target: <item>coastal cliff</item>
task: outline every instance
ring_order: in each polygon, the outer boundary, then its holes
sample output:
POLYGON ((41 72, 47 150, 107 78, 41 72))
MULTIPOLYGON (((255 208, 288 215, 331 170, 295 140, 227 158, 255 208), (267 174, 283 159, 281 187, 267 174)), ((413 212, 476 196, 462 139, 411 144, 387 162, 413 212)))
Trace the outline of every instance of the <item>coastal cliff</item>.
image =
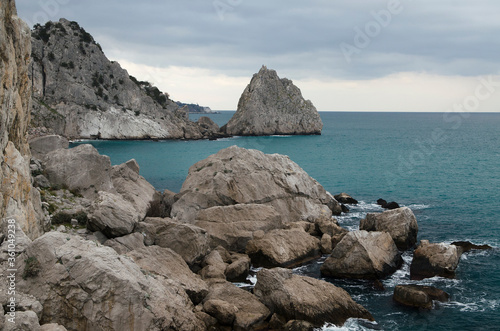
POLYGON ((228 123, 225 129, 227 134, 232 135, 257 136, 266 135, 288 134, 295 135, 321 134, 323 124, 319 115, 312 102, 303 98, 300 90, 291 80, 284 78, 280 79, 275 71, 263 66, 259 72, 255 74, 241 96, 238 105, 237 111, 228 123))
POLYGON ((15 219, 23 231, 32 239, 38 237, 42 232, 42 222, 43 216, 39 193, 31 186, 31 178, 29 165, 30 153, 26 137, 26 133, 30 119, 29 112, 31 91, 28 76, 28 67, 30 60, 31 45, 29 28, 17 15, 14 0, 7 0, 0 3, 0 75, 1 79, 0 100, 1 107, 0 118, 0 177, 1 181, 0 190, 0 219, 15 219))
POLYGON ((32 32, 32 48, 33 66, 30 73, 33 82, 32 125, 36 127, 47 127, 55 133, 71 139, 84 138, 119 139, 200 139, 208 137, 197 124, 188 120, 187 109, 182 109, 164 93, 148 82, 138 80, 129 74, 118 63, 109 60, 93 37, 75 22, 60 18, 59 22, 48 22, 43 26, 37 25, 32 32))

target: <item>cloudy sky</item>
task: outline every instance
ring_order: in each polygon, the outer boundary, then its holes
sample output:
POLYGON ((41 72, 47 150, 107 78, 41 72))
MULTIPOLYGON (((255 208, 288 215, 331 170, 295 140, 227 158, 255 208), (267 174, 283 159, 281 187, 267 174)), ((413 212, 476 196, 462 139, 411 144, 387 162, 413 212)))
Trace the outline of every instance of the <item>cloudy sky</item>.
POLYGON ((110 59, 117 61, 138 79, 151 81, 175 100, 196 103, 218 110, 235 110, 241 93, 253 75, 264 64, 277 71, 279 76, 292 79, 306 98, 311 100, 319 110, 396 111, 445 111, 464 108, 469 111, 500 111, 500 2, 496 0, 384 0, 273 0, 47 0, 16 0, 19 16, 31 25, 62 17, 76 21, 94 36, 110 59))

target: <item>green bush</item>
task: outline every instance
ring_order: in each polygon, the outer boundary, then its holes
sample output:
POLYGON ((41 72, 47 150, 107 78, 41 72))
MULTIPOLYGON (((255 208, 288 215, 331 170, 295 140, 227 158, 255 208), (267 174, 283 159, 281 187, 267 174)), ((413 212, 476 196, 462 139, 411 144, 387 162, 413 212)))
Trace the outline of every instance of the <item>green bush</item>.
POLYGON ((55 225, 67 224, 71 224, 71 220, 73 217, 74 216, 70 214, 65 212, 60 212, 52 216, 52 224, 55 225))
POLYGON ((36 257, 29 257, 23 261, 26 263, 25 268, 22 277, 24 278, 22 279, 27 279, 29 277, 34 277, 38 275, 40 273, 41 269, 41 265, 39 261, 38 261, 36 257))

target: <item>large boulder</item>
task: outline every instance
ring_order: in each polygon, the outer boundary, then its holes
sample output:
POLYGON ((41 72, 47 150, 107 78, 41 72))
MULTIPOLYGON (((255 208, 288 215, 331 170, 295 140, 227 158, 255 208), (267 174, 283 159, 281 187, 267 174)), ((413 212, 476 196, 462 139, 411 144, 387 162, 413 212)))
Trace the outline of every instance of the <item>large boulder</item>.
POLYGON ((360 230, 373 231, 388 232, 394 241, 399 250, 404 250, 409 249, 415 245, 417 241, 418 226, 416 218, 410 208, 406 207, 396 209, 387 211, 380 213, 368 213, 365 219, 362 219, 360 223, 360 230))
POLYGON ((141 268, 128 257, 119 255, 110 247, 98 246, 93 242, 86 241, 74 236, 57 232, 49 232, 36 240, 17 260, 18 273, 26 276, 18 279, 17 290, 33 295, 44 306, 40 320, 64 325, 69 331, 86 330, 164 330, 168 329, 183 330, 204 330, 204 324, 198 320, 193 312, 194 306, 182 287, 160 275, 152 277, 142 272, 141 268))
POLYGON ((454 278, 456 269, 459 263, 462 252, 461 248, 454 245, 450 245, 442 243, 431 243, 427 240, 421 240, 420 243, 414 253, 412 262, 410 266, 410 275, 411 279, 422 279, 437 276, 450 278, 454 278))
POLYGON ((317 110, 310 101, 303 98, 300 89, 294 85, 292 81, 286 78, 280 79, 275 71, 264 66, 254 75, 250 83, 245 89, 239 100, 237 111, 226 125, 225 130, 228 135, 252 135, 299 134, 321 134, 323 124, 317 110))
MULTIPOLYGON (((220 309, 211 309, 210 305, 205 306, 206 303, 212 300, 218 300, 217 304, 220 308, 222 305, 221 301, 226 302, 225 306, 234 312, 234 318, 232 326, 234 330, 249 330, 265 321, 270 315, 269 309, 254 295, 249 292, 239 288, 231 283, 223 281, 218 281, 211 284, 210 286, 208 295, 204 298, 204 308, 208 308, 206 312, 216 318, 221 318, 220 309), (231 308, 228 307, 234 307, 238 310, 231 308)), ((225 317, 221 322, 225 323, 227 321, 225 317)))
POLYGON ((394 290, 393 298, 396 302, 405 306, 413 307, 418 308, 431 309, 433 305, 433 300, 444 302, 448 301, 449 297, 449 294, 435 287, 430 286, 416 285, 397 285, 394 290))
POLYGON ((369 232, 361 230, 347 233, 341 241, 336 246, 321 268, 321 273, 325 276, 337 278, 380 279, 396 271, 402 265, 402 258, 394 242, 389 234, 385 232, 369 232))
POLYGON ((288 230, 274 230, 267 233, 263 237, 249 241, 246 248, 246 253, 251 259, 254 266, 273 267, 290 267, 304 263, 304 262, 321 256, 320 247, 320 240, 310 235, 306 232, 300 229, 290 229, 288 230))
POLYGON ((374 321, 372 315, 363 307, 355 302, 346 291, 327 282, 303 276, 293 275, 292 270, 280 268, 273 269, 263 269, 257 273, 257 282, 255 286, 254 292, 259 299, 264 302, 271 312, 281 315, 287 320, 302 320, 310 322, 319 327, 326 323, 332 323, 338 325, 342 325, 348 318, 362 318, 374 321))
POLYGON ((46 154, 42 161, 45 172, 52 186, 65 186, 70 190, 77 191, 85 197, 89 199, 93 199, 97 197, 99 191, 114 192, 113 184, 110 176, 111 168, 111 163, 108 156, 100 155, 92 145, 84 144, 70 149, 59 149, 46 154))
POLYGON ((247 244, 249 240, 253 239, 253 232, 260 230, 267 231, 282 227, 282 221, 281 217, 272 206, 256 204, 238 204, 230 206, 219 206, 201 210, 197 215, 196 226, 203 228, 210 234, 212 248, 220 245, 229 250, 237 252, 244 252, 247 244))
POLYGON ((30 150, 33 156, 40 159, 46 154, 55 150, 60 149, 67 149, 69 146, 69 141, 64 137, 57 135, 46 135, 48 136, 43 136, 35 138, 29 141, 30 150))
POLYGON ((231 146, 193 165, 189 170, 187 178, 182 187, 178 200, 172 207, 172 217, 191 224, 195 221, 200 210, 212 207, 240 204, 263 204, 273 206, 284 222, 292 222, 306 220, 313 222, 319 218, 329 218, 332 214, 332 208, 340 207, 338 203, 317 181, 312 178, 300 167, 286 156, 277 154, 268 155, 256 150, 249 150, 235 146, 231 146))

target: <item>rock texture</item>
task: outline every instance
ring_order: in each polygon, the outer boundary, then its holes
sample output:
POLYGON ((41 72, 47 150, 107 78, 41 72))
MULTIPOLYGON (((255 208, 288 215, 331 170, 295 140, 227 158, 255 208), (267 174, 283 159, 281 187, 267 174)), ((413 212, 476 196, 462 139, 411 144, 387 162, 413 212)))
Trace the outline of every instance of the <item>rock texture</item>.
POLYGON ((67 149, 69 146, 69 141, 65 138, 61 136, 57 135, 48 135, 39 137, 29 140, 29 144, 32 155, 36 158, 41 159, 48 153, 60 149, 67 149))
POLYGON ((368 213, 365 219, 362 219, 360 223, 360 230, 385 232, 389 233, 399 249, 404 250, 408 249, 414 246, 417 242, 418 226, 416 218, 411 209, 407 207, 404 207, 380 213, 368 213))
POLYGON ((349 278, 372 279, 382 278, 396 271, 402 265, 402 258, 394 242, 388 233, 382 232, 353 231, 346 234, 342 240, 338 243, 322 266, 321 271, 322 275, 338 278, 349 278))
POLYGON ((33 125, 52 129, 55 133, 71 139, 80 138, 124 139, 175 138, 197 139, 210 137, 213 132, 187 119, 187 111, 180 111, 178 105, 168 98, 168 94, 163 93, 149 83, 140 81, 130 76, 118 63, 109 61, 94 38, 75 22, 62 19, 58 22, 49 22, 43 26, 37 25, 32 33, 34 82, 33 109, 33 125))
POLYGON ((204 325, 193 312, 194 306, 182 286, 162 276, 160 271, 152 278, 129 258, 116 254, 114 250, 108 247, 98 246, 93 242, 84 240, 70 235, 57 232, 49 232, 36 240, 17 260, 19 273, 28 275, 25 279, 19 278, 17 286, 19 291, 32 294, 43 306, 41 320, 63 325, 69 330, 204 330, 204 325), (39 262, 37 271, 25 262, 29 257, 39 262))
POLYGON ((442 243, 431 243, 427 240, 421 240, 419 245, 415 251, 410 268, 410 275, 411 279, 419 279, 428 278, 436 276, 451 278, 455 277, 455 271, 459 263, 462 252, 461 248, 454 245, 449 245, 442 243))
POLYGON ((226 125, 225 130, 228 135, 264 135, 287 134, 321 134, 323 124, 317 111, 312 102, 303 98, 300 89, 293 84, 291 80, 285 78, 280 79, 275 71, 263 66, 258 73, 254 75, 250 83, 245 89, 239 101, 237 111, 226 125))
POLYGON ((26 234, 32 239, 36 238, 43 233, 43 215, 38 191, 32 187, 29 164, 30 152, 26 137, 27 128, 30 121, 30 101, 31 91, 28 76, 31 49, 30 40, 30 32, 28 26, 18 17, 14 0, 1 1, 0 9, 0 86, 0 138, 0 220, 7 218, 15 219, 26 234))
POLYGON ((394 292, 393 299, 400 304, 406 306, 418 308, 431 309, 433 305, 433 300, 444 302, 448 301, 449 297, 449 294, 437 288, 431 286, 413 285, 399 285, 395 287, 394 292))
POLYGON ((332 323, 338 325, 342 325, 348 318, 363 318, 373 321, 372 315, 363 307, 355 302, 346 291, 327 282, 307 277, 294 275, 290 269, 276 268, 271 270, 263 269, 257 273, 257 282, 254 291, 257 296, 265 303, 272 313, 276 313, 282 316, 287 320, 303 320, 313 323, 316 327, 320 327, 327 323, 332 323))
POLYGON ((195 223, 200 210, 206 209, 217 206, 229 206, 239 204, 260 204, 272 206, 281 217, 283 222, 294 222, 304 220, 312 222, 320 218, 330 218, 333 210, 338 214, 340 206, 336 200, 326 192, 322 186, 295 163, 286 156, 277 154, 268 155, 256 150, 249 150, 235 146, 231 146, 193 165, 189 170, 187 178, 182 187, 178 201, 173 204, 171 216, 185 223, 195 223))

